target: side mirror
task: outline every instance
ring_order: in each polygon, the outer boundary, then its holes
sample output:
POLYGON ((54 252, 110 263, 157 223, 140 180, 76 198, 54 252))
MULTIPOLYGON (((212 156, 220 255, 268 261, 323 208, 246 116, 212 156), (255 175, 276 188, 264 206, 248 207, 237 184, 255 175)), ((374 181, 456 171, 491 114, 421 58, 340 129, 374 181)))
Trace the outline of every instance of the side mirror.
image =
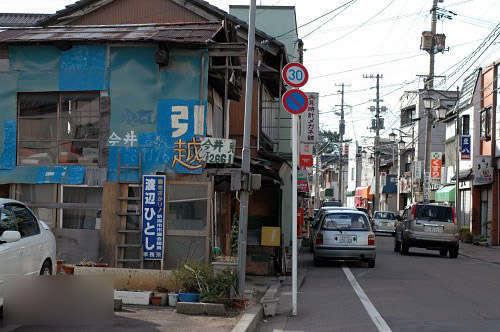
POLYGON ((18 241, 21 239, 21 235, 19 231, 4 231, 0 237, 0 241, 9 243, 18 241))

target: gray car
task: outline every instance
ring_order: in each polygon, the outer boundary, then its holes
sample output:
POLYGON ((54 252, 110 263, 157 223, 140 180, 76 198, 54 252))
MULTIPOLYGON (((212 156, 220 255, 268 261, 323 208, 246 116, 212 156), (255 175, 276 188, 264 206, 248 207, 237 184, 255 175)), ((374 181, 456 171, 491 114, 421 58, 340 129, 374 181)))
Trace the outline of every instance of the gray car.
POLYGON ((319 265, 323 261, 341 260, 344 261, 366 261, 371 268, 375 267, 376 252, 375 235, 372 231, 369 220, 364 212, 353 210, 336 210, 329 211, 323 215, 314 234, 313 254, 314 264, 319 265))
POLYGON ((376 232, 395 234, 395 228, 397 221, 395 213, 390 211, 375 211, 373 219, 373 230, 376 232))
POLYGON ((407 255, 411 247, 425 248, 429 250, 439 250, 441 256, 445 256, 449 253, 449 258, 457 258, 459 250, 458 231, 456 224, 456 217, 453 208, 449 206, 437 204, 428 204, 416 203, 405 209, 401 221, 397 223, 394 246, 394 251, 399 252, 403 255, 407 255))
POLYGON ((331 211, 346 210, 355 210, 354 208, 344 207, 337 207, 328 206, 324 207, 321 207, 315 215, 315 216, 311 224, 310 231, 309 243, 310 251, 313 252, 314 250, 314 235, 315 233, 318 229, 319 224, 319 220, 327 213, 331 211))

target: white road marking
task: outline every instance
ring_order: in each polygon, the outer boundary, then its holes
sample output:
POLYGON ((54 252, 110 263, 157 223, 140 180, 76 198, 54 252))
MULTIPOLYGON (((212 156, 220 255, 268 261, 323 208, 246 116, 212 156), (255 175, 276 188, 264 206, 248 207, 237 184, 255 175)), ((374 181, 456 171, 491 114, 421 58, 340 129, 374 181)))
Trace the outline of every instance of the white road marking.
POLYGON ((381 332, 392 332, 392 331, 370 300, 357 281, 351 271, 348 267, 343 267, 343 270, 347 278, 357 295, 364 307, 373 322, 377 328, 381 332))

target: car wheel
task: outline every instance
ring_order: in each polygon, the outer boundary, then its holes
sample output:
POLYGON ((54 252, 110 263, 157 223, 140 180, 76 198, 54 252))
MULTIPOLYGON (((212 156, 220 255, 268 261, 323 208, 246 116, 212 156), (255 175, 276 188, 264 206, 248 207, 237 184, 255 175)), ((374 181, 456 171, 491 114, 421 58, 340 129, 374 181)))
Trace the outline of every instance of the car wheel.
POLYGON ((48 276, 52 275, 52 268, 50 262, 51 261, 46 260, 42 266, 41 270, 40 271, 40 275, 43 276, 48 276))
POLYGON ((401 246, 401 255, 408 255, 409 253, 410 246, 409 248, 409 246, 404 239, 402 239, 401 246))
POLYGON ((449 257, 455 259, 458 257, 459 252, 459 248, 458 246, 450 249, 449 250, 449 257))
POLYGON ((402 242, 398 241, 397 240, 395 237, 394 244, 394 252, 400 252, 401 250, 401 243, 402 242))
POLYGON ((370 268, 374 268, 375 266, 375 259, 371 260, 369 260, 368 263, 368 267, 370 268))
POLYGON ((447 256, 448 252, 448 249, 444 248, 439 250, 440 256, 447 256))

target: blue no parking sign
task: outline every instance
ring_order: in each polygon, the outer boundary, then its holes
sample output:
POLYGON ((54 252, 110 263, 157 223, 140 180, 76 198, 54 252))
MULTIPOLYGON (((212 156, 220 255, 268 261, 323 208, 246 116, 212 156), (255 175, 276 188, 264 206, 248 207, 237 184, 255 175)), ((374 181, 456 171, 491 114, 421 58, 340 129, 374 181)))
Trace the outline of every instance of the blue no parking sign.
POLYGON ((308 98, 306 94, 300 90, 296 89, 291 89, 284 94, 282 98, 282 103, 285 109, 289 112, 293 114, 299 114, 305 111, 308 107, 309 102, 308 98))

